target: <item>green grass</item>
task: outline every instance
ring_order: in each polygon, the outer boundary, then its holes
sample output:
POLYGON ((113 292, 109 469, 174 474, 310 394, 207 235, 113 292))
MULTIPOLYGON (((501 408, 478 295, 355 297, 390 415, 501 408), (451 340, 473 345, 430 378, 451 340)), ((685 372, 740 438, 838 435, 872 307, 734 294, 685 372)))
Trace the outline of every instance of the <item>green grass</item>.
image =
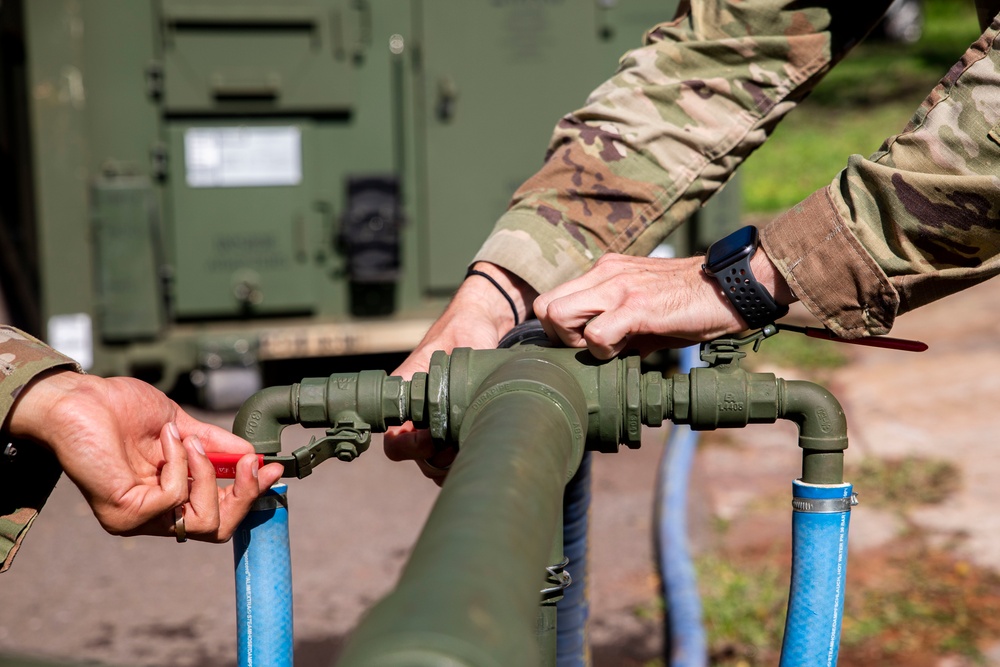
POLYGON ((910 456, 898 459, 882 459, 871 457, 862 460, 859 464, 850 467, 845 476, 853 482, 856 489, 864 489, 863 504, 878 507, 890 507, 902 510, 920 504, 934 504, 942 502, 959 489, 961 482, 960 471, 952 462, 910 456))
POLYGON ((816 190, 829 184, 852 154, 870 155, 878 150, 884 140, 902 130, 920 103, 979 33, 973 3, 960 0, 929 0, 924 4, 927 18, 923 39, 913 45, 862 44, 828 74, 808 98, 781 123, 767 143, 749 158, 741 171, 744 210, 751 214, 773 214, 794 205, 816 190))
POLYGON ((795 332, 786 331, 763 341, 757 354, 750 354, 748 361, 751 366, 763 362, 786 368, 792 368, 800 370, 827 370, 844 366, 848 360, 843 344, 831 341, 818 340, 795 332))
POLYGON ((702 599, 705 627, 709 639, 713 665, 770 664, 782 637, 787 604, 788 576, 778 564, 768 560, 758 560, 749 566, 745 563, 736 564, 725 558, 712 555, 706 555, 697 559, 696 568, 702 599))
MULTIPOLYGON (((982 646, 988 645, 1000 629, 1000 577, 990 570, 973 565, 942 550, 930 547, 919 532, 896 542, 887 550, 866 554, 864 559, 850 566, 839 663, 845 667, 913 664, 915 659, 961 655, 975 662, 983 662, 982 646)), ((709 555, 698 558, 696 563, 712 666, 718 667, 760 667, 776 664, 784 628, 789 574, 778 549, 771 553, 739 558, 709 555)))
POLYGON ((878 581, 847 597, 842 636, 841 664, 911 664, 915 658, 925 659, 929 656, 962 655, 976 664, 985 664, 982 647, 989 644, 997 634, 1000 608, 1000 578, 994 573, 927 546, 921 539, 898 544, 896 552, 871 559, 863 565, 877 573, 878 581))

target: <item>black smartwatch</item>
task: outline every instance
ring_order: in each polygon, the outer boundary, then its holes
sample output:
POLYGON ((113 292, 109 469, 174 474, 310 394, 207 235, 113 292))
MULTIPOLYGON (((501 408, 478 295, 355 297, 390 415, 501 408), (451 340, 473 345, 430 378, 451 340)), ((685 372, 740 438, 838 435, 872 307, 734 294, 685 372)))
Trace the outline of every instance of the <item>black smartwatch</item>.
POLYGON ((759 246, 759 233, 755 226, 746 226, 713 243, 706 252, 706 261, 702 267, 706 274, 716 279, 727 297, 750 328, 756 329, 772 323, 787 314, 788 307, 777 304, 766 288, 757 281, 752 272, 749 262, 759 246))

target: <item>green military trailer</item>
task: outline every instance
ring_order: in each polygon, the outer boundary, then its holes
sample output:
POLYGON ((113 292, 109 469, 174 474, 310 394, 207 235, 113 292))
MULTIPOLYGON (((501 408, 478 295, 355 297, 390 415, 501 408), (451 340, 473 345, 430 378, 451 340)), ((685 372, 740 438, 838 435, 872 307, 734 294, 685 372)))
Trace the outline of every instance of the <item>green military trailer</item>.
MULTIPOLYGON (((672 17, 672 3, 652 0, 5 0, 0 0, 0 253, 4 294, 15 320, 100 375, 135 375, 168 390, 189 378, 208 405, 236 404, 259 387, 262 363, 400 352, 412 349, 459 283, 467 264, 518 185, 540 165, 548 137, 560 115, 581 105, 589 91, 613 72, 619 55, 640 44, 644 29, 672 17)), ((715 218, 735 226, 733 196, 715 218)))

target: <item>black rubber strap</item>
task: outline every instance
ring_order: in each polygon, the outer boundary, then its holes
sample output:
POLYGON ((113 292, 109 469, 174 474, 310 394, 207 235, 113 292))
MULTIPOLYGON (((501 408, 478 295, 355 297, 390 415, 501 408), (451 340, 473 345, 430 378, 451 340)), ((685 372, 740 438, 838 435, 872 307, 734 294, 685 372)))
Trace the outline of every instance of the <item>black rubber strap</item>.
POLYGON ((748 257, 714 275, 730 301, 750 328, 756 329, 772 323, 787 314, 788 308, 777 303, 764 286, 759 283, 754 276, 750 267, 750 258, 748 257))
POLYGON ((493 277, 484 272, 469 268, 466 275, 466 278, 473 276, 479 276, 484 278, 494 285, 499 292, 506 300, 510 306, 513 313, 514 321, 514 326, 517 326, 520 322, 519 314, 513 299, 501 286, 493 277))

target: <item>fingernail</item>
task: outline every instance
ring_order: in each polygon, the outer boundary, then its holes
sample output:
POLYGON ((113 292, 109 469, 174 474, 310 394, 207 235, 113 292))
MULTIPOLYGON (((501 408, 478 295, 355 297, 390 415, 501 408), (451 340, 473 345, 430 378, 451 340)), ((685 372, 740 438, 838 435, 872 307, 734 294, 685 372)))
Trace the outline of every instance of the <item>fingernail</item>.
POLYGON ((191 444, 199 454, 205 455, 205 451, 203 446, 200 440, 197 436, 193 436, 189 439, 191 444))
POLYGON ((179 430, 175 422, 171 422, 167 425, 169 430, 172 435, 180 441, 180 435, 179 430))
POLYGON ((258 478, 259 464, 259 460, 255 457, 251 465, 251 471, 254 478, 258 478))

